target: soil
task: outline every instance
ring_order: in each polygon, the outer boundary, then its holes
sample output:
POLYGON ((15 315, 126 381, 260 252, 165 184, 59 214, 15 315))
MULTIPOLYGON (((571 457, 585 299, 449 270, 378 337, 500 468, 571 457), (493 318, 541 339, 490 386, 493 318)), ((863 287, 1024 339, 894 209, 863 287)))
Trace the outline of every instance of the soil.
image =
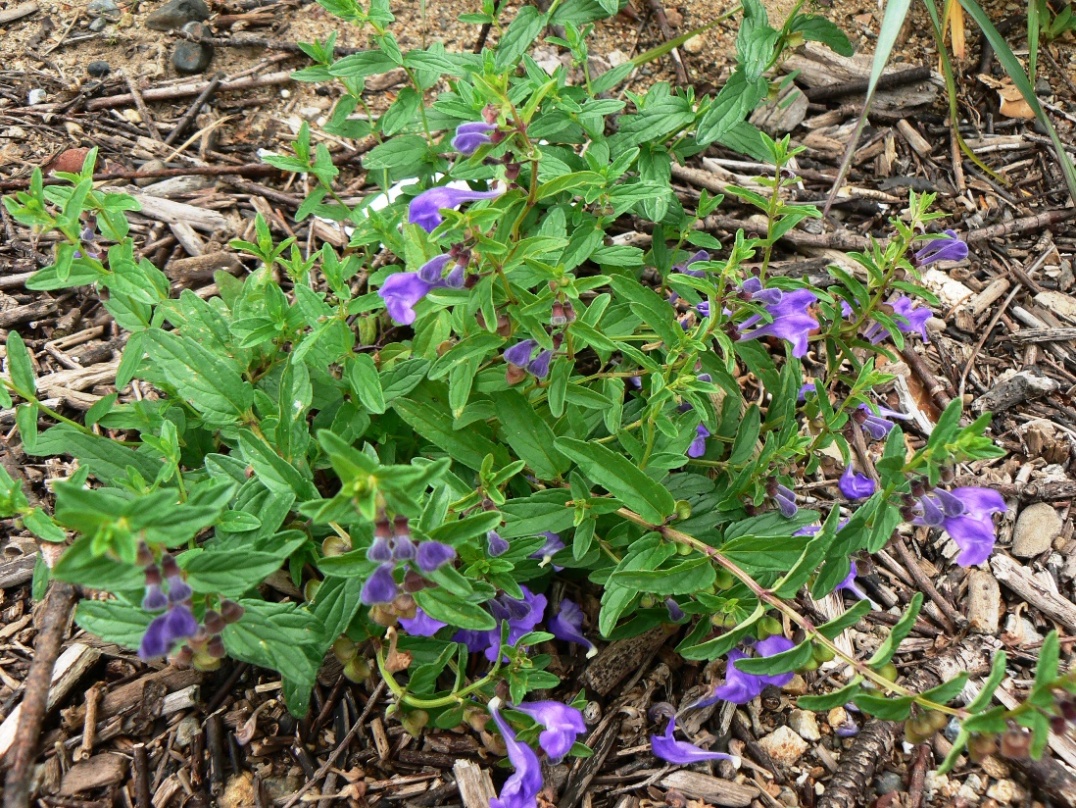
MULTIPOLYGON (((971 573, 951 564, 951 547, 916 530, 882 553, 862 581, 880 608, 845 638, 861 650, 875 647, 914 592, 926 588, 929 603, 897 659, 905 682, 926 688, 963 670, 981 682, 996 651, 1008 650, 1018 699, 1029 683, 1044 634, 1062 628, 1062 665, 1070 664, 1076 623, 1071 502, 1076 493, 1076 345, 1068 328, 1076 324, 1073 212, 1048 142, 1032 125, 999 112, 997 94, 975 78, 979 71, 1001 77, 995 62, 980 64, 976 37, 969 26, 969 54, 957 67, 964 137, 996 176, 954 159, 938 77, 894 89, 879 100, 830 219, 817 230, 799 229, 783 241, 782 267, 808 276, 879 234, 911 189, 939 191, 939 206, 973 247, 970 261, 927 277, 941 300, 929 343, 904 350, 891 397, 929 423, 954 396, 997 413, 993 434, 1010 455, 966 469, 957 483, 996 485, 1014 505, 1001 527, 998 560, 971 573), (1020 527, 1020 515, 1033 509, 1058 531, 1044 542, 1020 527)), ((487 735, 430 732, 417 742, 385 715, 384 688, 349 683, 331 661, 322 672, 311 718, 296 724, 274 699, 280 682, 273 674, 229 661, 214 675, 149 669, 128 652, 76 631, 58 635, 66 658, 84 663, 72 690, 50 710, 36 750, 33 791, 43 806, 279 805, 320 798, 317 805, 478 805, 466 789, 474 772, 497 771, 487 735)), ((992 755, 976 763, 964 757, 947 778, 932 774, 953 735, 942 732, 921 743, 902 743, 899 726, 837 711, 810 720, 789 698, 820 685, 825 673, 793 683, 740 710, 719 709, 697 721, 747 760, 742 771, 677 771, 659 766, 646 749, 646 709, 656 701, 682 703, 699 684, 721 674, 678 661, 663 635, 608 647, 595 661, 563 656, 558 664, 592 693, 594 760, 549 767, 543 805, 636 807, 664 805, 817 806, 1076 805, 1076 743, 1056 735, 1044 763, 992 755), (859 735, 841 737, 851 723, 859 735)), ((305 67, 305 57, 273 46, 339 35, 338 47, 366 47, 353 30, 311 2, 224 0, 212 4, 211 33, 224 41, 257 36, 261 46, 217 46, 207 76, 179 77, 169 61, 176 37, 147 29, 144 20, 160 3, 121 3, 119 20, 94 34, 85 4, 37 0, 36 11, 0 27, 0 189, 16 189, 34 166, 50 167, 69 150, 100 146, 104 171, 140 169, 153 159, 178 167, 257 164, 259 150, 283 150, 304 119, 317 131, 334 104, 336 89, 286 81, 215 96, 171 147, 159 142, 188 110, 194 97, 147 102, 149 118, 132 103, 86 110, 96 99, 204 80, 212 74, 257 76, 305 67), (94 60, 107 61, 111 72, 100 80, 86 74, 94 60)), ((113 326, 92 298, 28 292, 25 276, 48 261, 47 247, 1 212, 0 319, 30 343, 44 373, 109 363, 113 326), (32 307, 33 317, 4 315, 17 307, 32 307)), ((31 698, 30 665, 51 634, 29 589, 37 543, 11 522, 0 522, 0 720, 31 698)), ((172 197, 221 215, 228 227, 212 236, 217 245, 248 234, 256 210, 284 234, 303 192, 277 173, 251 173, 196 182, 172 197)), ((798 199, 821 203, 829 191, 863 93, 850 92, 813 104, 788 126, 802 153, 798 199)), ((451 50, 472 50, 478 29, 456 21, 477 2, 394 2, 396 35, 404 49, 440 39, 451 50)), ((597 25, 592 54, 611 64, 665 41, 648 1, 633 0, 631 11, 597 25)), ((1040 63, 1040 90, 1066 143, 1070 143, 1076 92, 1071 74, 1076 58, 1070 36, 1049 44, 1040 63)), ((734 48, 735 24, 730 19, 679 49, 688 79, 700 94, 719 87, 734 48)), ((761 170, 716 148, 673 178, 685 199, 761 170)), ((870 54, 881 21, 877 3, 839 0, 813 9, 841 25, 861 53, 870 54)), ((196 252, 154 221, 133 216, 137 248, 164 269, 196 252)), ((0 462, 47 503, 46 481, 69 473, 61 462, 30 463, 13 442, 0 446, 0 462)), ((898 68, 937 64, 925 14, 916 6, 893 59, 898 68)), ((663 9, 674 34, 708 23, 734 7, 729 1, 695 0, 663 9)), ((107 377, 60 395, 57 405, 75 415, 112 389, 107 377)), ((351 144, 324 137, 342 163, 341 185, 357 193, 365 182, 351 144)), ((660 80, 680 83, 671 57, 638 71, 628 88, 636 92, 660 80)), ((753 224, 744 210, 724 205, 711 227, 721 237, 753 224)), ((990 11, 999 24, 1018 15, 1009 42, 1023 48, 1021 6, 999 4, 990 11)), ((813 73, 862 76, 866 68, 823 59, 813 73)), ((303 244, 340 235, 303 225, 303 244)), ((778 20, 794 5, 791 0, 769 0, 770 17, 778 20)), ((374 108, 392 101, 390 86, 369 93, 374 108)), ((835 603, 802 604, 821 619, 835 603)), ((799 82, 812 87, 811 65, 804 61, 799 82)), ((0 4, 0 18, 21 4, 0 4)))

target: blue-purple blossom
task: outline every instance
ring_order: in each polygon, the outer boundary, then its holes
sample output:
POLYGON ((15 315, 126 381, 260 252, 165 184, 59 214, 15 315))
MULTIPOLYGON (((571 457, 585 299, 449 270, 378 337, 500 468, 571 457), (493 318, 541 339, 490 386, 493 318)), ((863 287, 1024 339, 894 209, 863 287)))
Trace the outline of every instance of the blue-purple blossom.
POLYGON ((536 754, 530 747, 518 741, 515 734, 499 713, 500 699, 495 697, 488 703, 488 709, 503 737, 506 747, 509 760, 516 771, 506 780, 498 796, 490 800, 490 808, 536 808, 538 794, 541 790, 543 783, 540 763, 536 754))
POLYGON ((782 294, 779 302, 765 305, 765 309, 773 321, 759 325, 762 320, 762 315, 754 315, 739 325, 739 340, 757 339, 766 336, 771 336, 786 340, 792 344, 792 355, 798 359, 806 355, 808 348, 808 339, 810 332, 818 328, 818 322, 809 310, 817 298, 805 288, 782 294))
POLYGON ((696 435, 687 450, 687 456, 691 458, 698 458, 703 456, 706 451, 706 440, 711 434, 704 424, 699 424, 696 428, 696 435))
POLYGON ((786 518, 793 518, 798 511, 795 492, 782 484, 774 482, 767 487, 767 492, 774 500, 781 514, 786 518))
POLYGON ((455 135, 451 141, 452 147, 465 156, 471 156, 480 146, 492 144, 492 140, 489 133, 496 129, 496 125, 485 121, 477 121, 460 124, 457 128, 455 135))
POLYGON ((526 339, 517 343, 503 352, 503 358, 509 364, 521 368, 525 368, 530 361, 537 346, 537 342, 532 339, 526 339))
MULTIPOLYGON (((925 343, 930 341, 926 328, 926 324, 933 315, 929 309, 916 307, 916 302, 904 295, 898 294, 889 300, 886 304, 892 311, 893 318, 899 331, 906 334, 918 333, 925 343)), ((877 344, 888 336, 888 332, 878 322, 872 322, 863 329, 862 336, 873 344, 877 344)), ((842 310, 847 318, 852 312, 852 307, 846 302, 842 300, 842 310)))
POLYGON ((443 272, 446 266, 452 261, 452 257, 448 254, 442 254, 434 257, 422 265, 417 272, 418 277, 427 284, 432 286, 441 281, 443 272))
POLYGON ((472 653, 484 652, 487 659, 494 662, 500 649, 501 629, 499 623, 507 622, 509 627, 507 644, 513 647, 522 636, 533 631, 538 624, 542 622, 547 604, 546 596, 532 592, 525 586, 521 586, 523 600, 513 599, 504 593, 488 603, 488 608, 498 623, 497 628, 487 631, 461 630, 457 632, 453 639, 466 645, 472 653))
POLYGON ((668 612, 669 618, 671 622, 679 622, 684 619, 685 614, 677 602, 671 597, 667 597, 664 602, 668 612))
POLYGON ((151 621, 142 639, 138 653, 140 658, 145 661, 167 654, 176 642, 193 636, 198 630, 199 626, 190 609, 186 604, 173 604, 168 610, 151 621))
POLYGON ((393 549, 389 539, 385 537, 376 537, 366 553, 367 559, 373 562, 381 564, 390 562, 394 560, 393 549))
POLYGON ((868 596, 859 588, 855 581, 858 574, 856 562, 853 559, 850 563, 850 571, 843 581, 836 586, 834 591, 847 591, 860 600, 869 600, 868 596))
POLYGON ((984 563, 992 553, 996 539, 996 530, 991 514, 1006 511, 1007 507, 1003 497, 993 489, 978 487, 961 487, 947 491, 936 489, 919 496, 920 515, 913 519, 914 523, 943 528, 947 532, 961 550, 955 560, 960 566, 972 566, 984 563))
POLYGON ((682 273, 694 277, 704 277, 706 273, 702 270, 693 270, 688 267, 694 263, 708 261, 710 260, 710 254, 705 250, 699 250, 687 259, 684 263, 672 266, 672 271, 682 273))
POLYGON ((940 261, 962 261, 968 257, 969 251, 966 243, 959 238, 956 232, 950 229, 943 230, 944 236, 930 241, 914 255, 915 263, 919 266, 923 266, 940 261))
POLYGON ((447 623, 437 620, 431 617, 425 612, 421 608, 417 608, 413 618, 399 617, 398 622, 411 636, 431 637, 435 635, 440 629, 446 627, 447 623))
MULTIPOLYGON (((558 534, 547 531, 539 534, 546 539, 545 544, 538 550, 531 554, 530 558, 535 558, 540 560, 540 566, 545 566, 550 564, 552 558, 556 553, 565 548, 565 544, 558 534)), ((554 571, 560 571, 564 567, 552 564, 554 571)))
POLYGON ((559 762, 570 750, 578 735, 586 732, 586 726, 582 714, 577 708, 555 701, 539 701, 516 705, 514 709, 527 715, 545 728, 539 735, 539 744, 553 762, 559 762))
POLYGON ((169 600, 162 590, 160 583, 146 584, 142 606, 143 610, 151 612, 157 612, 167 607, 169 600))
POLYGON ((890 419, 908 420, 912 417, 884 407, 877 407, 878 412, 877 416, 867 404, 860 404, 853 414, 853 418, 873 440, 884 440, 896 425, 890 419))
POLYGON ((553 351, 548 349, 541 352, 531 361, 527 363, 526 368, 535 378, 543 379, 548 375, 553 355, 553 351))
POLYGON ((394 566, 391 562, 380 565, 366 580, 360 592, 360 601, 367 606, 371 605, 391 602, 396 596, 398 591, 393 574, 394 566))
POLYGON ((849 464, 839 479, 838 486, 842 494, 849 500, 863 499, 871 496, 874 492, 876 487, 874 481, 869 477, 854 470, 853 466, 849 464))
POLYGON ((487 531, 487 546, 488 554, 492 557, 497 557, 508 551, 510 546, 508 541, 501 537, 500 534, 493 530, 487 531))
POLYGON ((742 763, 738 757, 724 753, 706 750, 685 741, 677 741, 674 737, 676 727, 675 722, 675 716, 670 716, 664 734, 650 736, 652 750, 655 756, 669 763, 680 765, 686 765, 702 761, 717 760, 730 760, 737 769, 742 763))
POLYGON ((456 553, 454 548, 441 542, 430 540, 419 543, 417 551, 416 564, 423 573, 431 573, 455 559, 456 553))
POLYGON ((394 561, 413 561, 416 557, 418 548, 410 535, 396 535, 392 542, 392 555, 394 561))
POLYGON ((401 325, 410 325, 417 319, 414 307, 420 301, 434 288, 435 284, 428 283, 421 278, 419 272, 403 272, 389 276, 378 290, 378 294, 384 301, 387 310, 392 320, 401 325))
POLYGON ((462 289, 466 283, 466 266, 461 263, 457 263, 444 279, 445 286, 452 289, 462 289))
POLYGON ((558 613, 549 619, 546 624, 549 631, 557 638, 563 641, 581 645, 587 649, 587 658, 592 657, 597 653, 597 649, 592 642, 583 635, 582 628, 584 616, 581 607, 572 600, 565 598, 561 601, 558 613))
POLYGON ((177 574, 168 577, 168 597, 169 603, 176 604, 189 600, 193 593, 192 589, 181 576, 177 574))
POLYGON ((776 288, 765 288, 758 277, 747 278, 740 286, 739 295, 743 299, 765 305, 778 305, 784 298, 784 292, 776 288))
POLYGON ((409 222, 419 226, 430 233, 444 221, 440 211, 444 209, 453 209, 465 202, 497 198, 502 191, 493 191, 485 192, 453 188, 445 186, 438 186, 423 192, 412 200, 409 207, 409 222))
MULTIPOLYGON (((746 654, 738 650, 728 652, 725 680, 724 684, 714 688, 712 694, 696 704, 697 708, 721 701, 744 704, 759 696, 767 685, 782 687, 790 682, 793 677, 792 672, 771 675, 743 673, 736 665, 737 660, 746 658, 746 654)), ((795 643, 777 634, 755 644, 756 655, 760 657, 768 657, 790 650, 795 643)))

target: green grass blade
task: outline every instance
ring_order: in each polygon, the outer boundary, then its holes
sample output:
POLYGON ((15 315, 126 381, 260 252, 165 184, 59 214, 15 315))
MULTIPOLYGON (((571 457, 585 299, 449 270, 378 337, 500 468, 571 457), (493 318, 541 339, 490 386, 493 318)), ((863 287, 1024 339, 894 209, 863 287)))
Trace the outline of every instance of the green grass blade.
POLYGON ((980 28, 992 47, 1000 64, 1029 105, 1039 121, 1046 129, 1054 146, 1071 197, 1076 202, 1076 169, 1063 144, 1052 122, 1039 102, 1032 84, 1019 61, 1004 38, 998 31, 987 15, 975 0, 960 0, 961 4, 980 28))
POLYGON ((878 82, 889 59, 909 10, 911 0, 889 0, 886 5, 875 53, 863 111, 858 121, 841 163, 839 171, 822 213, 827 214, 846 175, 868 115, 869 110, 878 82))

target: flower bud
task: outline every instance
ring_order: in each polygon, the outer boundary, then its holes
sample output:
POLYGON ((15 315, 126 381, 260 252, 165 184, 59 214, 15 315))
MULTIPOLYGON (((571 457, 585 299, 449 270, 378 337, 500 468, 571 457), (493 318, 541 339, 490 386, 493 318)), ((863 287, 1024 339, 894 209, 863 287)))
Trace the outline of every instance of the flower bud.
POLYGON ((1001 735, 999 749, 1002 756, 1012 759, 1026 759, 1028 756, 1031 740, 1030 734, 1024 730, 1020 729, 1010 729, 1001 735))
POLYGON ((221 636, 212 636, 206 646, 206 653, 211 657, 218 660, 224 658, 227 653, 221 636))
POLYGON ((193 650, 187 645, 183 645, 174 656, 171 657, 170 662, 173 666, 179 669, 187 669, 191 667, 194 656, 193 650))
POLYGON ((225 621, 220 613, 214 610, 207 610, 203 618, 203 624, 207 632, 212 635, 220 634, 223 630, 225 625, 225 621))
POLYGON ((221 614, 226 624, 231 624, 239 621, 242 617, 245 611, 243 607, 237 603, 226 599, 221 602, 220 607, 221 614))
POLYGON ((334 642, 332 646, 332 651, 339 661, 346 664, 358 654, 358 647, 355 642, 345 635, 341 635, 334 642))
POLYGON ((429 720, 429 714, 423 710, 410 710, 399 717, 400 722, 407 733, 413 737, 419 737, 429 720))
POLYGON ((398 617, 409 619, 414 618, 417 608, 414 598, 410 594, 404 593, 400 593, 392 602, 392 608, 396 613, 398 617))
POLYGON ((978 763, 990 755, 994 754, 997 750, 997 744, 995 738, 990 735, 974 735, 969 739, 967 747, 969 756, 973 762, 978 763))
POLYGON ((1066 720, 1070 722, 1076 723, 1076 703, 1067 699, 1063 699, 1058 703, 1058 708, 1066 720))
POLYGON ((192 660, 193 667, 197 670, 205 672, 210 672, 219 669, 221 665, 221 659, 213 657, 204 652, 194 652, 192 660))
POLYGON ((323 541, 321 549, 323 557, 333 557, 341 555, 349 551, 351 548, 343 538, 334 534, 326 537, 323 541))
POLYGON ((343 670, 343 675, 350 681, 356 683, 362 683, 371 675, 371 668, 368 661, 364 657, 354 656, 345 663, 343 670))
POLYGON ((304 599, 309 602, 315 600, 317 592, 321 585, 321 581, 316 579, 312 579, 307 581, 303 588, 304 599))
POLYGON ((398 617, 388 604, 376 604, 369 609, 368 616, 372 623, 386 627, 392 626, 396 624, 398 617))

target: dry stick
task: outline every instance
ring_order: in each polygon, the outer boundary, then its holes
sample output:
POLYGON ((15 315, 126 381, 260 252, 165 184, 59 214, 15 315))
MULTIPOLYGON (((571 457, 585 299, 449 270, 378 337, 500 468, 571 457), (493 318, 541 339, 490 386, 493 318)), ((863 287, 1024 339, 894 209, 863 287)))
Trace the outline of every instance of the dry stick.
POLYGON ((958 396, 963 400, 967 378, 974 364, 976 358, 990 334, 1018 292, 1022 290, 1020 286, 1015 286, 999 308, 975 345, 959 379, 958 396))
POLYGON ((127 86, 134 101, 137 110, 142 119, 143 123, 153 139, 159 141, 162 139, 159 131, 137 85, 130 76, 124 73, 124 78, 127 86))
MULTIPOLYGON (((291 71, 279 71, 261 76, 220 82, 218 92, 246 90, 291 82, 291 71)), ((196 95, 203 91, 211 82, 198 82, 198 83, 148 89, 142 93, 144 100, 151 101, 172 100, 196 95)), ((128 105, 134 101, 133 95, 128 93, 91 100, 85 106, 86 111, 90 112, 128 105)))
MULTIPOLYGON (((804 90, 808 99, 813 103, 839 98, 843 96, 865 94, 868 88, 869 78, 862 78, 804 90)), ((921 66, 907 70, 883 75, 878 81, 876 86, 877 90, 886 90, 929 79, 931 75, 931 68, 927 66, 921 66)))
POLYGON ((4 11, 0 11, 0 25, 4 25, 35 13, 40 9, 36 2, 28 2, 4 11))
POLYGON ((136 808, 152 808, 150 788, 148 757, 145 743, 139 743, 134 745, 132 749, 133 757, 134 787, 134 796, 136 808))
POLYGON ((355 738, 361 730, 363 722, 370 713, 386 687, 384 680, 379 680, 378 684, 368 700, 363 710, 349 731, 329 756, 325 762, 305 784, 294 794, 290 798, 283 808, 292 808, 318 782, 323 779, 339 757, 355 738))
MULTIPOLYGON (((187 32, 179 32, 178 35, 193 42, 221 47, 252 47, 296 53, 305 53, 297 44, 285 41, 271 40, 259 37, 249 36, 235 36, 226 38, 205 36, 200 37, 187 32)), ((336 46, 333 50, 333 56, 344 56, 370 52, 371 49, 336 46)))
MULTIPOLYGON (((666 41, 672 40, 674 36, 667 19, 661 0, 648 0, 648 4, 658 23, 659 28, 663 37, 666 41)), ((681 85, 687 85, 689 81, 679 50, 674 47, 670 51, 678 81, 681 85)))
POLYGON ((62 645, 70 613, 76 603, 76 589, 66 582, 53 581, 43 607, 40 629, 35 642, 34 659, 24 684, 25 695, 23 699, 16 738, 10 752, 11 767, 6 775, 3 808, 29 808, 32 771, 46 711, 47 699, 54 665, 62 645))
POLYGON ((922 743, 917 747, 916 755, 909 778, 908 791, 910 808, 920 808, 924 796, 926 772, 930 758, 930 744, 922 743))
POLYGON ((994 238, 1041 229, 1051 225, 1070 220, 1076 216, 1076 208, 1064 208, 1048 211, 1043 213, 969 231, 964 240, 969 244, 994 238))
POLYGON ((211 79, 209 83, 179 120, 163 142, 167 145, 173 145, 185 132, 193 122, 202 106, 207 103, 217 90, 224 79, 224 74, 218 73, 211 79))
POLYGON ((936 377, 926 363, 922 356, 915 351, 912 347, 906 344, 905 348, 900 351, 902 357, 909 366, 926 386, 926 392, 930 395, 933 402, 941 411, 948 406, 952 399, 947 393, 947 389, 945 383, 936 377))
POLYGON ((967 622, 941 594, 919 566, 916 560, 906 545, 902 537, 898 537, 892 543, 909 573, 920 589, 938 606, 946 623, 945 627, 954 636, 957 632, 958 628, 967 622))

